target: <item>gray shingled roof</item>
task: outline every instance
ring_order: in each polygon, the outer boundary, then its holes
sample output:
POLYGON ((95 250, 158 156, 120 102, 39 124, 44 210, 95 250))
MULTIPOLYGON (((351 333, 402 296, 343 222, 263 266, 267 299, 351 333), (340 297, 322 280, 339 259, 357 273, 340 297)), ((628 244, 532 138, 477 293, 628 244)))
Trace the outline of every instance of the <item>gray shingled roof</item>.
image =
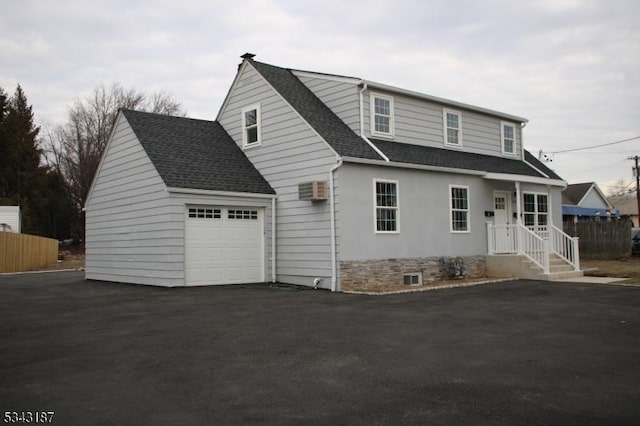
POLYGON ((536 157, 529 152, 525 150, 525 160, 544 173, 552 179, 563 180, 562 178, 549 168, 536 157))
POLYGON ((340 156, 382 160, 375 150, 353 131, 303 83, 288 69, 266 64, 249 59, 248 61, 283 97, 340 156))
POLYGON ((463 169, 496 173, 512 174, 539 177, 545 177, 522 161, 489 155, 485 155, 442 148, 438 148, 383 140, 371 139, 374 144, 394 162, 463 169))
POLYGON ((274 190, 257 170, 218 122, 192 119, 122 109, 122 112, 132 128, 139 141, 163 180, 168 187, 252 193, 275 194, 274 190))
POLYGON ((587 192, 592 186, 594 182, 588 182, 582 183, 568 185, 565 189, 562 194, 563 198, 563 203, 568 204, 564 202, 567 201, 571 203, 569 204, 577 205, 587 192))

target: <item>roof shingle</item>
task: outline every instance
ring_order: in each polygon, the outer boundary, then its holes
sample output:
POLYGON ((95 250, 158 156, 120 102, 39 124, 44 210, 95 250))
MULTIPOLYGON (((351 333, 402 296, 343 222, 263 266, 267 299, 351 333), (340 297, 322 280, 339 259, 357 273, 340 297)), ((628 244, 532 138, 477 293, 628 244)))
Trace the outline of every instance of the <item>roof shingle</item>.
POLYGON ((274 190, 257 170, 218 122, 171 116, 123 109, 122 112, 135 133, 142 146, 165 183, 169 187, 251 193, 275 194, 274 190))
MULTIPOLYGON (((485 155, 442 148, 438 148, 376 139, 370 139, 393 162, 423 165, 479 171, 540 177, 545 177, 522 161, 489 155, 485 155)), ((549 170, 555 177, 549 176, 553 179, 561 179, 549 170)))
POLYGON ((585 182, 587 183, 570 184, 565 189, 562 194, 563 198, 572 203, 570 204, 576 205, 580 202, 587 192, 592 186, 594 182, 585 182))

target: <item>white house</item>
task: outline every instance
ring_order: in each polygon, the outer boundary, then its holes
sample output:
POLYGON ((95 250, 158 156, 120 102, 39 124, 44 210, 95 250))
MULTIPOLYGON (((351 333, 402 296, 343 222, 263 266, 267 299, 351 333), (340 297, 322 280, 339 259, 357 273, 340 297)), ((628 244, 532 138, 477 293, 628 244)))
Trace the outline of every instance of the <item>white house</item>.
POLYGON ((362 289, 391 284, 419 284, 439 277, 442 259, 459 258, 469 276, 491 274, 520 274, 525 268, 546 279, 580 273, 577 243, 555 226, 561 224, 561 192, 567 183, 524 149, 522 135, 525 118, 356 78, 283 68, 255 61, 252 54, 246 54, 215 121, 205 121, 128 111, 121 111, 87 200, 86 278, 170 286, 275 281, 328 288, 335 290, 362 289))
POLYGON ((19 206, 0 206, 0 232, 8 232, 21 233, 20 207, 19 206))
POLYGON ((575 223, 596 220, 606 220, 615 217, 619 217, 620 212, 612 206, 606 197, 595 182, 584 182, 586 183, 571 184, 566 187, 562 193, 562 207, 563 221, 575 223))

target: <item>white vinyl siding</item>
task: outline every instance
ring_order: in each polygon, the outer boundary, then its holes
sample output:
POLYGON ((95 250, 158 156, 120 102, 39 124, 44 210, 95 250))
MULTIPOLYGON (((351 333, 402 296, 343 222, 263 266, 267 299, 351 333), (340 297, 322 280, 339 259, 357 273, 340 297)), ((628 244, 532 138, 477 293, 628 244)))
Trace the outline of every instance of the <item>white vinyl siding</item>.
POLYGON ((462 115, 460 112, 448 109, 443 109, 443 122, 444 144, 450 147, 463 147, 462 115))
POLYGON ((450 230, 454 233, 459 233, 470 232, 470 213, 469 192, 469 188, 466 186, 449 185, 450 199, 450 230))
MULTIPOLYGON (((268 84, 249 63, 245 63, 234 85, 229 92, 224 109, 220 112, 219 121, 238 145, 242 147, 242 129, 238 116, 245 106, 254 103, 261 103, 261 148, 245 150, 245 154, 264 177, 277 192, 277 274, 279 282, 312 285, 315 277, 323 278, 322 287, 330 287, 331 279, 331 235, 329 202, 313 202, 298 200, 298 184, 316 180, 328 181, 330 168, 336 164, 336 155, 329 147, 295 111, 268 84)), ((269 233, 270 225, 266 227, 269 233)))
POLYGON ((502 153, 506 155, 515 155, 515 142, 516 128, 514 124, 502 121, 500 122, 501 134, 501 139, 502 153))
POLYGON ((357 84, 344 81, 344 79, 332 79, 331 77, 323 78, 319 76, 315 77, 308 75, 300 75, 293 71, 303 83, 349 127, 357 134, 361 134, 360 125, 359 90, 357 84))
POLYGON ((392 97, 376 93, 371 93, 370 97, 371 121, 371 133, 373 136, 392 137, 394 133, 393 114, 394 106, 392 97))
MULTIPOLYGON (((448 148, 451 146, 444 145, 445 133, 443 105, 411 97, 394 94, 394 141, 437 148, 448 148)), ((469 152, 503 157, 501 142, 500 118, 479 113, 475 111, 460 110, 463 116, 461 124, 462 128, 464 151, 469 152)), ((510 158, 521 159, 521 135, 522 131, 519 125, 515 122, 515 155, 510 158)), ((364 102, 364 127, 366 136, 373 137, 370 131, 371 127, 371 113, 368 102, 364 102)), ((370 92, 365 92, 367 100, 370 92)))
POLYGON ((0 206, 0 225, 4 225, 0 230, 1 231, 19 233, 21 232, 20 221, 20 206, 0 206))
POLYGON ((168 286, 181 285, 183 281, 183 221, 173 222, 165 185, 147 156, 124 116, 120 115, 102 164, 98 172, 95 184, 86 205, 86 278, 91 279, 168 286))
POLYGON ((374 179, 373 184, 374 197, 375 221, 374 228, 376 233, 399 233, 399 199, 398 182, 385 180, 374 179))

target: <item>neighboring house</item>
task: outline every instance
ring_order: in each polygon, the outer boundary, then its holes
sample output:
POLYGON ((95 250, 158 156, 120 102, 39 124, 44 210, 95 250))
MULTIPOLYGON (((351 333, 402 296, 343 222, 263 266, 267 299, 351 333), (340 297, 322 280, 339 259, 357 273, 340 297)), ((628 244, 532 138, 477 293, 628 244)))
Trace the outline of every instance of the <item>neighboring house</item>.
POLYGON ((8 232, 21 233, 20 206, 0 206, 0 232, 8 232))
POLYGON ((638 206, 637 197, 635 192, 631 193, 612 196, 609 198, 610 202, 619 212, 620 216, 625 217, 629 217, 633 223, 633 227, 640 227, 640 224, 638 214, 638 206))
POLYGON ((614 209, 595 182, 585 182, 587 183, 569 184, 562 193, 562 208, 563 222, 569 222, 574 223, 605 219, 613 217, 619 217, 619 211, 614 209))
POLYGON ((246 54, 215 121, 204 121, 121 110, 90 191, 86 207, 86 278, 170 286, 275 281, 341 290, 363 289, 384 285, 418 284, 440 277, 441 259, 459 257, 465 263, 467 276, 518 273, 506 266, 527 257, 547 279, 552 278, 553 253, 568 260, 571 270, 580 268, 575 243, 554 225, 561 225, 561 192, 566 183, 522 147, 524 118, 356 78, 282 68, 253 60, 254 55, 246 54))

